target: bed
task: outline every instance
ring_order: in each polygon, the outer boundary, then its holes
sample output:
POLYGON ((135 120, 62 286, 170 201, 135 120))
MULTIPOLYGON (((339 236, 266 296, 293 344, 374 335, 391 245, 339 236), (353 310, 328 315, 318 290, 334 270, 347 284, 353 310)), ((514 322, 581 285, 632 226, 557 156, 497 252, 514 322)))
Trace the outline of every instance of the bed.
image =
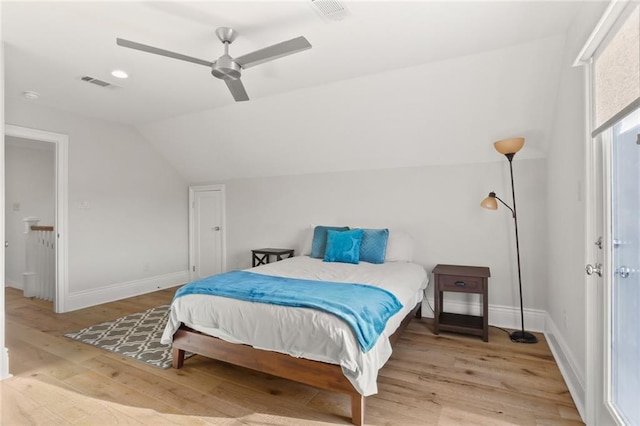
POLYGON ((363 350, 353 331, 345 321, 329 313, 309 308, 293 307, 231 299, 226 297, 196 294, 188 294, 174 299, 168 321, 161 342, 173 345, 173 367, 182 368, 185 351, 190 352, 350 396, 352 422, 357 425, 363 424, 365 415, 365 397, 377 393, 377 373, 390 357, 393 344, 413 316, 420 316, 420 308, 428 278, 423 267, 414 263, 401 261, 378 264, 363 262, 357 264, 330 262, 308 256, 298 256, 245 270, 258 275, 347 284, 358 283, 387 290, 399 300, 402 308, 389 318, 380 335, 370 349, 363 350))

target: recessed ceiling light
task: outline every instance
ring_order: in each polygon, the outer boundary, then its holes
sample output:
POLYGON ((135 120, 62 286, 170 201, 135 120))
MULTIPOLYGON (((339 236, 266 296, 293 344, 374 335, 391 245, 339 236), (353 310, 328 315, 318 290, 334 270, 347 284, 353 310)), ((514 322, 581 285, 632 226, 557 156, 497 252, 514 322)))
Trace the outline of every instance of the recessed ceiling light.
POLYGON ((128 78, 128 74, 125 71, 121 70, 114 70, 111 72, 112 76, 113 76, 117 78, 124 79, 128 78))
POLYGON ((23 96, 27 99, 31 100, 35 100, 39 98, 39 94, 37 92, 31 91, 24 91, 23 94, 23 96))

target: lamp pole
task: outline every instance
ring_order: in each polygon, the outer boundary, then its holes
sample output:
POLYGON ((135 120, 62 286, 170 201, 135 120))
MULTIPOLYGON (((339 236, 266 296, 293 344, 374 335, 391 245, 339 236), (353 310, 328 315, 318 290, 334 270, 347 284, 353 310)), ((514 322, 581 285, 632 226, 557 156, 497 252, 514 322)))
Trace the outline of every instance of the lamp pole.
POLYGON ((519 293, 521 316, 521 332, 515 332, 511 333, 510 337, 512 341, 520 343, 538 343, 538 338, 534 335, 525 331, 524 324, 523 302, 522 289, 521 265, 520 260, 519 240, 518 229, 517 213, 514 182, 512 161, 515 153, 507 153, 505 155, 509 162, 510 174, 511 181, 513 206, 512 210, 515 227, 516 253, 517 253, 517 265, 519 288, 519 293))

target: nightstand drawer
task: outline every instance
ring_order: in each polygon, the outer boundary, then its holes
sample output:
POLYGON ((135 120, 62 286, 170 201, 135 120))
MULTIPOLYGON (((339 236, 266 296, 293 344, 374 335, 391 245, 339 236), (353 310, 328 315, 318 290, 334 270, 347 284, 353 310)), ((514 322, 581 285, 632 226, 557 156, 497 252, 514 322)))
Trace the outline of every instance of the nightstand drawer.
POLYGON ((474 292, 482 293, 482 287, 483 279, 478 277, 457 276, 447 275, 441 275, 439 278, 439 287, 441 291, 451 291, 474 292))

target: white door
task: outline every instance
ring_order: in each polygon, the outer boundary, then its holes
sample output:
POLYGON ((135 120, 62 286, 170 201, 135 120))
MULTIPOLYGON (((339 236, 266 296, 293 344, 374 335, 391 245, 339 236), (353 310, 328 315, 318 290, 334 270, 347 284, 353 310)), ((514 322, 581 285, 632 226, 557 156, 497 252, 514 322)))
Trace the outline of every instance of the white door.
POLYGON ((191 247, 191 279, 196 280, 223 272, 223 241, 223 192, 220 188, 204 187, 192 187, 190 193, 192 214, 190 224, 192 240, 191 247))
POLYGON ((595 226, 602 239, 601 249, 596 249, 594 254, 595 264, 587 266, 587 273, 591 272, 596 280, 590 284, 595 285, 591 292, 596 308, 592 330, 595 330, 591 347, 594 352, 593 379, 589 384, 597 389, 591 402, 593 409, 593 424, 601 425, 618 424, 623 425, 640 424, 640 369, 636 366, 640 355, 640 297, 640 108, 604 131, 594 139, 596 191, 594 200, 597 207, 595 226))

